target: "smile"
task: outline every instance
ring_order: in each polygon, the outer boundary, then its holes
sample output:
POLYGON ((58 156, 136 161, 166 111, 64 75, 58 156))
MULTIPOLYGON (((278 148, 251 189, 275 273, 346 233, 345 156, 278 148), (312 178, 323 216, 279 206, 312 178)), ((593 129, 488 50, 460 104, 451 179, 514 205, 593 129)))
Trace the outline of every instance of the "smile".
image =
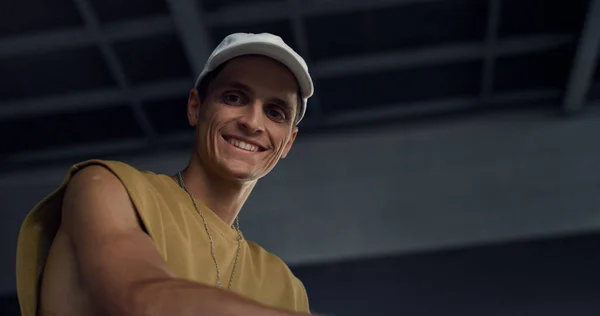
POLYGON ((224 137, 224 138, 227 142, 233 146, 246 151, 251 152, 257 152, 262 151, 262 148, 256 145, 231 137, 224 137))

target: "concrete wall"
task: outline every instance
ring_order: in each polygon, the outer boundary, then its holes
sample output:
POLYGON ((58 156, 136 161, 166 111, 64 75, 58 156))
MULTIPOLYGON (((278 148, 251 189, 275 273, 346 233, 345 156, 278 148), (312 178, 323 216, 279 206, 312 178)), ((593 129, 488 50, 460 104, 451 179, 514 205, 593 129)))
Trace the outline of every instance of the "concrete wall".
MULTIPOLYGON (((461 118, 420 124, 406 124, 374 130, 307 138, 298 142, 289 157, 260 183, 241 215, 241 226, 246 235, 293 264, 328 261, 356 257, 453 247, 564 233, 600 230, 600 116, 594 115, 570 119, 561 119, 541 113, 520 113, 480 117, 461 118)), ((4 256, 0 260, 0 267, 4 272, 0 281, 0 292, 14 291, 14 257, 16 238, 20 222, 30 208, 60 182, 68 165, 48 169, 0 175, 0 195, 3 202, 3 219, 0 228, 4 256)), ((148 157, 130 157, 123 160, 139 168, 172 174, 186 164, 188 152, 165 152, 148 157)))

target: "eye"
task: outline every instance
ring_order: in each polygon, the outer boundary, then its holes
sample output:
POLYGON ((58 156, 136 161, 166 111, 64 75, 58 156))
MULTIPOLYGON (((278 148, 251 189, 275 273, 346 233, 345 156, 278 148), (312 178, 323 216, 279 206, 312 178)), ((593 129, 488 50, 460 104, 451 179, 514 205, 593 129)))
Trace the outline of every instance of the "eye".
POLYGON ((277 121, 282 121, 286 120, 286 113, 280 108, 276 106, 271 106, 266 109, 266 114, 274 120, 277 121))
POLYGON ((241 105, 245 103, 244 98, 238 94, 232 93, 228 93, 224 95, 223 94, 222 101, 225 103, 229 105, 241 105))

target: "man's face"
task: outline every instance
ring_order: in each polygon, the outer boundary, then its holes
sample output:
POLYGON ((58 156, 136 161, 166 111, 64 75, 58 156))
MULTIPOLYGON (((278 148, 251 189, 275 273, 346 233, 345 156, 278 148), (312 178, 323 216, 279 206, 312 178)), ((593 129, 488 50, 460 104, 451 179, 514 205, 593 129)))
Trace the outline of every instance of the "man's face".
POLYGON ((272 59, 263 56, 254 55, 238 57, 230 60, 209 86, 207 95, 200 101, 197 90, 193 89, 188 102, 188 118, 191 125, 196 127, 196 152, 203 166, 211 173, 216 173, 220 176, 243 181, 257 180, 267 174, 281 158, 287 155, 297 134, 297 128, 294 123, 298 105, 298 85, 295 77, 287 67, 272 59))

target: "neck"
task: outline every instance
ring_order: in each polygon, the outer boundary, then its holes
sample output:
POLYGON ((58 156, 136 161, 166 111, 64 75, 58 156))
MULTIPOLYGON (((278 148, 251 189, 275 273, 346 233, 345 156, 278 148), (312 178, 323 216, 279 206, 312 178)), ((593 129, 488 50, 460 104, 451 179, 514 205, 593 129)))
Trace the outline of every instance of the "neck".
POLYGON ((186 187, 195 199, 203 203, 222 219, 225 223, 231 226, 254 187, 257 182, 242 183, 225 179, 209 174, 201 164, 192 158, 189 164, 181 173, 186 187))

